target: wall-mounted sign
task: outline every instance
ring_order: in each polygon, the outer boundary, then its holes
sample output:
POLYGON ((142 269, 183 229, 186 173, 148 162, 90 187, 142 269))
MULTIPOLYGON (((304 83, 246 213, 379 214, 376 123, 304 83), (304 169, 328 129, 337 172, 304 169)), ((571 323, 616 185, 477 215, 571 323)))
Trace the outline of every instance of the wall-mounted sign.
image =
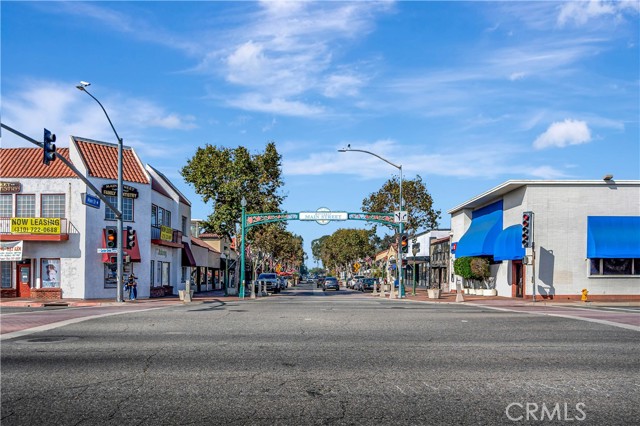
MULTIPOLYGON (((104 184, 101 189, 102 194, 108 196, 118 196, 118 184, 104 184)), ((123 194, 122 194, 124 198, 130 198, 134 199, 138 198, 138 190, 131 186, 127 185, 123 185, 123 194)))
POLYGON ((17 242, 0 242, 0 261, 18 261, 22 260, 23 246, 23 241, 19 241, 17 242))
POLYGON ((100 198, 85 193, 81 193, 81 197, 82 203, 90 207, 92 207, 98 209, 100 208, 100 198))
POLYGON ((21 191, 21 183, 19 182, 6 182, 0 181, 0 193, 20 193, 21 191))
POLYGON ((173 229, 169 227, 165 226, 161 226, 161 234, 160 236, 162 241, 167 241, 171 242, 173 239, 173 229))
POLYGON ((61 234, 61 218, 11 218, 11 234, 61 234))

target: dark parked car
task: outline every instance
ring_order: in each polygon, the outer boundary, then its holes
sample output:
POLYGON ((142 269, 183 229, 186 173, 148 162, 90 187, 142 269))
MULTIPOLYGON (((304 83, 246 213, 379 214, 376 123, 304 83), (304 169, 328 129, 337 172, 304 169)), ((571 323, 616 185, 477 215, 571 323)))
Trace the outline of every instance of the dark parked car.
POLYGON ((333 277, 326 277, 323 283, 323 291, 325 291, 328 289, 335 289, 336 291, 340 290, 339 282, 338 282, 337 278, 333 277))
POLYGON ((378 280, 375 278, 363 278, 360 285, 360 290, 364 292, 367 291, 373 291, 376 286, 377 288, 378 284, 378 280))

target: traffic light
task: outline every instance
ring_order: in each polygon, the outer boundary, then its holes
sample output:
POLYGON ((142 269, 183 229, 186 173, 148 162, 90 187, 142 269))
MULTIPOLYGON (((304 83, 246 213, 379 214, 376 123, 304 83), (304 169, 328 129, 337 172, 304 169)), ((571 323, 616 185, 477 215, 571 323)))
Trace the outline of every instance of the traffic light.
POLYGON ((117 228, 113 226, 110 226, 106 227, 106 244, 107 248, 116 248, 117 246, 117 228))
POLYGON ((404 253, 408 253, 408 237, 406 234, 402 234, 401 237, 401 252, 404 253))
POLYGON ((49 131, 45 127, 44 131, 43 164, 48 166, 50 162, 55 160, 56 156, 56 147, 54 142, 56 141, 56 136, 49 131))
POLYGON ((533 221, 534 213, 529 211, 530 212, 523 212, 522 217, 522 246, 525 248, 531 248, 533 245, 533 221))
POLYGON ((132 249, 135 245, 135 238, 136 232, 131 226, 127 226, 126 229, 127 233, 126 240, 126 248, 128 249, 132 249))

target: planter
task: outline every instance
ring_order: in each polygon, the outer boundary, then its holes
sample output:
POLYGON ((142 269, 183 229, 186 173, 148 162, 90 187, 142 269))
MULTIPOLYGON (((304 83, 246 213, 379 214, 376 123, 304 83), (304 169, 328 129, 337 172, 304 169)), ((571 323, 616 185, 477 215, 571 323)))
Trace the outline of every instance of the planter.
POLYGON ((188 298, 190 302, 193 298, 194 290, 190 290, 190 294, 187 296, 186 291, 187 290, 179 290, 179 298, 181 301, 185 301, 185 296, 189 297, 188 298))
POLYGON ((428 294, 428 297, 431 299, 439 299, 441 294, 441 289, 429 289, 427 290, 428 294))
POLYGON ((173 295, 173 286, 165 285, 163 286, 164 294, 165 296, 169 296, 173 295))
POLYGON ((483 289, 482 291, 482 295, 485 296, 497 296, 497 290, 495 289, 483 289))

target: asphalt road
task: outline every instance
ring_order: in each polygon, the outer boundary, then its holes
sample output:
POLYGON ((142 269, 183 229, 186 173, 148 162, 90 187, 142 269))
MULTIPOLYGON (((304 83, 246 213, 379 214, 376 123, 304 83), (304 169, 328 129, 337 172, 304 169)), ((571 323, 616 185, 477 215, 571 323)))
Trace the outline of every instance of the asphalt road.
POLYGON ((297 425, 315 424, 356 425, 576 424, 613 425, 637 424, 640 413, 640 360, 637 331, 563 318, 493 310, 475 306, 409 303, 371 298, 351 291, 323 292, 308 285, 289 291, 284 295, 251 301, 201 303, 102 317, 4 341, 1 346, 1 425, 242 425, 246 424, 297 425))

